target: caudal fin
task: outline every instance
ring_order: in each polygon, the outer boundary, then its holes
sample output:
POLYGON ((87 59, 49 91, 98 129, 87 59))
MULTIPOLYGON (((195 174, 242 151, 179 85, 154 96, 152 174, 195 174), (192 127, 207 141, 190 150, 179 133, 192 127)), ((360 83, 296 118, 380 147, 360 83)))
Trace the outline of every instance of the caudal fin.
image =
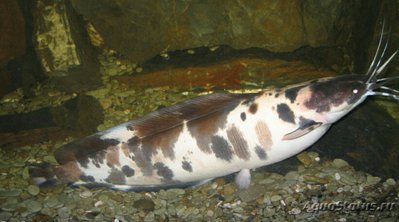
POLYGON ((38 186, 43 187, 53 186, 59 183, 58 179, 57 179, 52 167, 51 164, 44 162, 45 163, 35 164, 29 166, 29 175, 38 186))

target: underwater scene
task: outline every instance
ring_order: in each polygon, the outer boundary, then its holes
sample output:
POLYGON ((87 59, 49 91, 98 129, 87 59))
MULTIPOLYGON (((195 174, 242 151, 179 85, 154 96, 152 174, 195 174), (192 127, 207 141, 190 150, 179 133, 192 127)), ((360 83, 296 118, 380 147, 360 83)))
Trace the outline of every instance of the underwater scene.
POLYGON ((127 0, 7 0, 0 3, 0 221, 110 221, 114 222, 147 221, 346 221, 393 222, 399 219, 399 54, 399 1, 350 0, 346 1, 236 0, 167 0, 161 1, 127 0))

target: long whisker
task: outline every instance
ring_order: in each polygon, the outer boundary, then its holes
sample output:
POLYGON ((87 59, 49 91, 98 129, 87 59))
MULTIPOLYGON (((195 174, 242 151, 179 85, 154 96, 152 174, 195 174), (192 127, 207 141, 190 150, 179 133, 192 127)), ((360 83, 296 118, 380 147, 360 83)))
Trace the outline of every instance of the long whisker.
POLYGON ((388 85, 397 80, 399 80, 399 76, 394 76, 396 77, 391 77, 380 79, 377 80, 376 83, 370 83, 371 88, 376 89, 381 87, 384 86, 388 85))
MULTIPOLYGON (((376 62, 378 55, 379 54, 383 39, 383 35, 385 27, 385 18, 384 18, 382 26, 382 28, 379 41, 374 57, 366 74, 367 76, 370 75, 372 70, 374 70, 374 66, 376 62)), ((371 76, 372 77, 371 75, 369 80, 371 80, 371 76)), ((367 82, 369 82, 368 80, 367 82)))
POLYGON ((399 100, 399 95, 391 94, 392 93, 380 92, 374 92, 374 91, 369 94, 371 95, 384 96, 392 98, 396 100, 399 100))
POLYGON ((373 72, 372 73, 370 77, 372 78, 370 80, 373 82, 375 82, 376 77, 380 74, 379 73, 378 71, 380 66, 381 61, 382 61, 386 51, 388 47, 388 40, 385 44, 384 48, 381 54, 377 64, 376 65, 373 72))
MULTIPOLYGON (((398 50, 396 51, 395 51, 385 63, 380 67, 376 70, 377 74, 377 75, 381 73, 393 58, 395 57, 399 50, 398 50)), ((384 51, 385 53, 385 48, 384 51)))
POLYGON ((383 89, 389 92, 394 93, 399 95, 399 90, 393 89, 389 87, 383 86, 381 86, 380 89, 383 89))
POLYGON ((389 80, 389 82, 399 79, 399 76, 395 76, 393 77, 388 77, 379 79, 376 81, 377 83, 382 82, 388 82, 389 80))

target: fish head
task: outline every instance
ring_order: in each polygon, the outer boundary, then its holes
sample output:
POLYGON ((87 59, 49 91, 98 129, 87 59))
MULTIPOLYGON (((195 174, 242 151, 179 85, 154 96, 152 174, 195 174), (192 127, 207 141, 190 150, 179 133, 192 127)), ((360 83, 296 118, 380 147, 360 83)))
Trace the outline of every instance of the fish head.
POLYGON ((327 123, 332 123, 341 118, 365 100, 369 93, 368 87, 365 81, 365 75, 345 75, 341 76, 319 79, 310 83, 308 87, 309 91, 308 98, 303 104, 309 109, 321 114, 325 117, 327 123))

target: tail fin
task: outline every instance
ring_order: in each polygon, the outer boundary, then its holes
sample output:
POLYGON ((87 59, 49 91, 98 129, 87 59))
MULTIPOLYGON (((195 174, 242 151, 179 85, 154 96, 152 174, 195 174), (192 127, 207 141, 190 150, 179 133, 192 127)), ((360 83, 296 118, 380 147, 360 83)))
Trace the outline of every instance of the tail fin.
POLYGON ((53 186, 59 184, 59 181, 56 176, 50 163, 44 162, 45 163, 33 164, 29 167, 29 174, 30 176, 36 184, 40 187, 46 187, 53 186))

